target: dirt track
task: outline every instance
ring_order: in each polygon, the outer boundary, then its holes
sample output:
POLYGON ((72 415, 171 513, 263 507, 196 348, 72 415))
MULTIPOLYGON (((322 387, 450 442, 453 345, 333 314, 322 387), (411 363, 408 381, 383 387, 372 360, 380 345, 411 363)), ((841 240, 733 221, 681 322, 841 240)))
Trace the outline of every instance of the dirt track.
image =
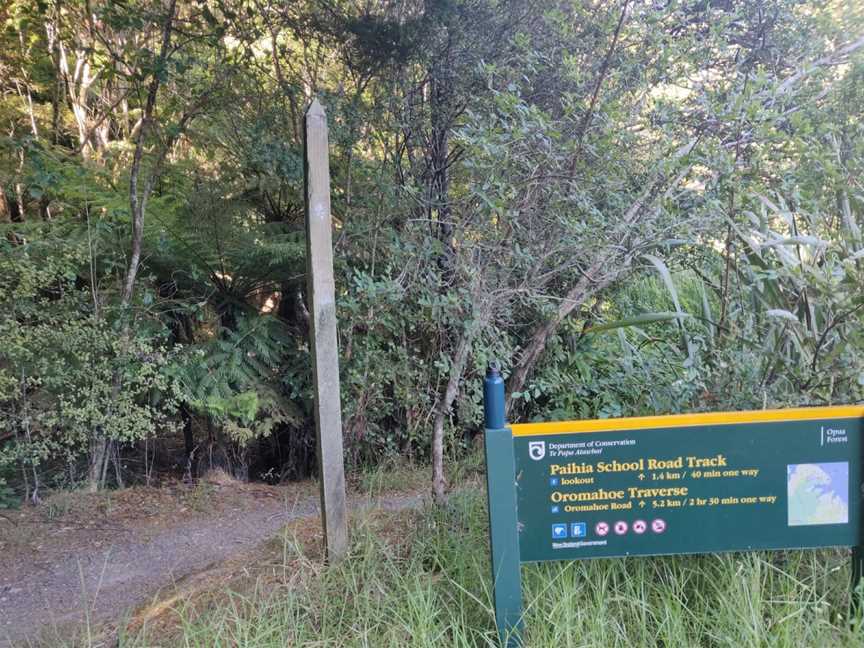
MULTIPOLYGON (((94 623, 118 621, 135 608, 150 601, 158 591, 171 585, 181 578, 247 550, 272 537, 287 523, 302 518, 308 518, 310 526, 319 527, 317 497, 307 493, 290 497, 260 497, 238 501, 233 507, 208 517, 176 515, 175 521, 155 528, 142 528, 128 523, 110 530, 109 538, 93 535, 90 541, 71 531, 68 551, 58 545, 30 559, 0 554, 0 647, 23 645, 39 637, 65 636, 62 629, 88 621, 94 623)), ((361 499, 354 501, 353 508, 380 508, 394 510, 418 506, 422 498, 415 495, 398 495, 370 501, 361 499)))

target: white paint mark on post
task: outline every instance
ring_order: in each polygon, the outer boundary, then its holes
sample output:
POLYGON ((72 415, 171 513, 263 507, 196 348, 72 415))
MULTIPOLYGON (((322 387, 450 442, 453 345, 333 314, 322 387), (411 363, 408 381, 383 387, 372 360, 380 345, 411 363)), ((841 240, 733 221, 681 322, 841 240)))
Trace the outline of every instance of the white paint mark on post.
POLYGON ((332 562, 340 560, 347 552, 348 542, 337 337, 331 223, 328 141, 326 114, 316 98, 306 112, 304 133, 305 181, 307 253, 307 281, 310 306, 310 348, 312 353, 315 411, 322 518, 327 559, 332 562))

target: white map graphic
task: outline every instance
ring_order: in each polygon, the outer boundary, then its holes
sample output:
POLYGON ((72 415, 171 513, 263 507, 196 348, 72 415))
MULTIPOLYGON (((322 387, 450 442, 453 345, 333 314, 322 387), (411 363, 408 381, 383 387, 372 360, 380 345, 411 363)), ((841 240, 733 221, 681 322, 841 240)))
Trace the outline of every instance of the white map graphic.
POLYGON ((813 464, 793 464, 787 466, 788 510, 788 525, 793 526, 808 525, 841 524, 848 523, 848 462, 833 462, 813 464))

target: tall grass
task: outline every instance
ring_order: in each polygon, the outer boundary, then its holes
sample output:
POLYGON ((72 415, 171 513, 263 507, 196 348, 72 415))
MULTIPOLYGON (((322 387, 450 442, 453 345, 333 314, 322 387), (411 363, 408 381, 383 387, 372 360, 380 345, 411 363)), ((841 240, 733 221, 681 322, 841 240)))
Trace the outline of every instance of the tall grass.
MULTIPOLYGON (((245 594, 226 592, 210 606, 187 604, 177 607, 173 628, 143 626, 134 636, 120 637, 121 646, 256 647, 308 646, 397 647, 414 646, 431 648, 497 646, 492 610, 484 500, 476 491, 456 495, 448 509, 401 513, 388 519, 385 529, 367 522, 355 528, 352 555, 340 565, 316 570, 309 562, 310 577, 289 578, 285 585, 266 586, 261 582, 245 594)), ((527 647, 741 647, 862 646, 864 634, 848 620, 848 557, 840 551, 819 551, 605 560, 535 565, 523 567, 527 647)))

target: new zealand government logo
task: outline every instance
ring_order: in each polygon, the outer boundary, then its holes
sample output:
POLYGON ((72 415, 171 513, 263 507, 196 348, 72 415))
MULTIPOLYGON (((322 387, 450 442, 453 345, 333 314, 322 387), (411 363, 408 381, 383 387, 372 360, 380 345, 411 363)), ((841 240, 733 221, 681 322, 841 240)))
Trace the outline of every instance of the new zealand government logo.
POLYGON ((546 447, 544 441, 531 441, 528 445, 528 451, 529 455, 532 460, 538 461, 544 458, 546 453, 546 447))

